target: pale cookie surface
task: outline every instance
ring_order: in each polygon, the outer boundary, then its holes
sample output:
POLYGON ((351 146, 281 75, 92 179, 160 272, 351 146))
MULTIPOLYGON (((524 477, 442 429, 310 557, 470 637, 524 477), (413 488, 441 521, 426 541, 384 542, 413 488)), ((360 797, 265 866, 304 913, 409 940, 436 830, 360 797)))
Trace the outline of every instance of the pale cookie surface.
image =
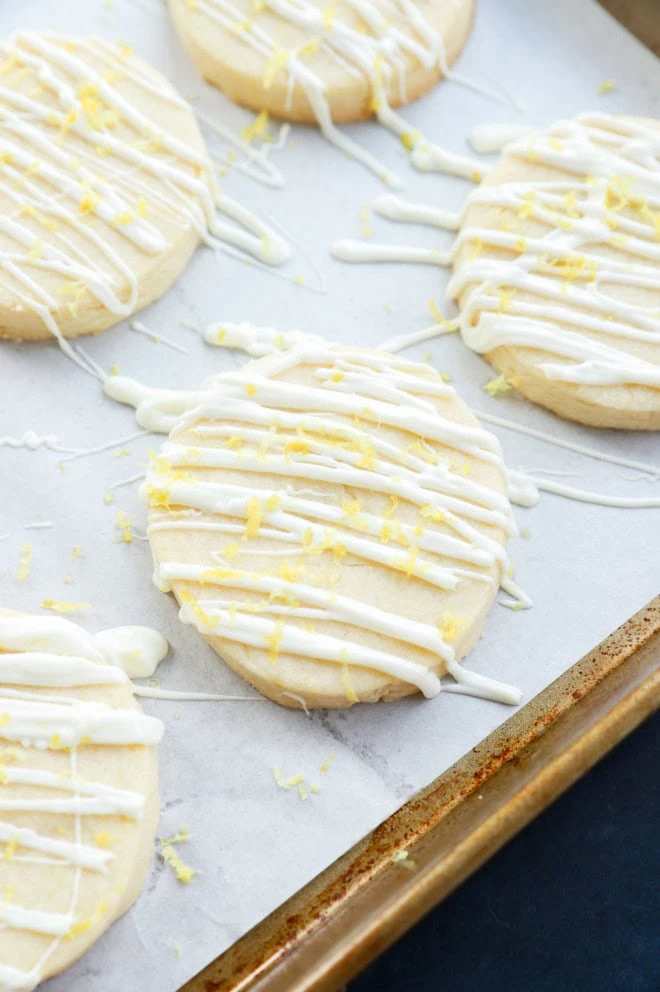
POLYGON ((125 673, 107 662, 94 637, 62 617, 29 616, 0 609, 0 847, 0 989, 27 990, 66 968, 88 949, 117 917, 128 909, 140 891, 152 850, 158 812, 158 795, 156 745, 164 728, 160 721, 142 714, 125 673))
POLYGON ((461 225, 454 275, 448 291, 461 302, 461 336, 469 347, 482 354, 528 398, 569 419, 596 426, 635 429, 660 429, 660 121, 589 113, 556 124, 545 133, 534 133, 507 146, 494 170, 471 197, 461 225))
POLYGON ((114 46, 96 37, 77 38, 21 31, 0 44, 0 336, 29 339, 97 333, 147 305, 162 294, 182 272, 214 212, 205 148, 192 111, 162 76, 138 59, 127 46, 114 46))
POLYGON ((520 698, 513 689, 462 668, 458 662, 475 644, 507 566, 503 543, 514 529, 497 440, 482 428, 446 382, 432 368, 377 351, 311 342, 208 380, 151 465, 143 492, 150 505, 148 532, 156 565, 155 582, 178 597, 183 621, 194 625, 228 664, 268 697, 287 706, 346 707, 358 701, 389 700, 418 691, 429 697, 441 690, 440 677, 450 672, 447 688, 512 702, 520 698))
POLYGON ((474 0, 362 0, 325 3, 321 0, 202 0, 168 0, 172 16, 183 43, 206 80, 218 86, 237 103, 296 121, 320 121, 326 113, 336 122, 356 121, 376 112, 380 88, 393 107, 406 104, 427 92, 459 55, 471 27, 474 0))

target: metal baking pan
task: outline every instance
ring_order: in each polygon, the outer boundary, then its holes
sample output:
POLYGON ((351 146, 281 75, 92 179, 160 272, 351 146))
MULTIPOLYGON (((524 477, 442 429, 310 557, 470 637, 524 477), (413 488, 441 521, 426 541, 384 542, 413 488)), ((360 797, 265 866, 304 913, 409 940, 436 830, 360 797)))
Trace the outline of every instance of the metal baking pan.
POLYGON ((306 990, 333 990, 356 974, 457 886, 660 705, 660 600, 658 596, 353 848, 181 988, 183 992, 299 992, 306 990))

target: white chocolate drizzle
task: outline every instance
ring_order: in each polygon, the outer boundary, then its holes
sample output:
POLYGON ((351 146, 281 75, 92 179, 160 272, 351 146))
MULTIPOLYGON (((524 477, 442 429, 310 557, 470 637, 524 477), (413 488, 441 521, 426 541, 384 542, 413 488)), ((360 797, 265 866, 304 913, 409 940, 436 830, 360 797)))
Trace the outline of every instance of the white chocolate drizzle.
MULTIPOLYGON (((148 535, 167 530, 207 529, 219 533, 249 535, 257 512, 259 535, 276 545, 266 554, 283 558, 335 551, 408 574, 439 589, 452 590, 464 579, 492 584, 492 569, 521 605, 529 602, 506 577, 507 561, 503 546, 484 532, 481 524, 516 533, 508 500, 498 492, 451 470, 451 458, 434 453, 432 441, 503 470, 496 440, 480 427, 460 424, 442 415, 436 404, 455 392, 427 368, 383 353, 336 346, 306 344, 263 360, 259 368, 247 368, 211 378, 196 396, 196 404, 180 420, 149 470, 142 497, 153 506, 148 535), (447 531, 401 523, 362 509, 353 514, 309 489, 315 482, 335 484, 387 496, 395 507, 400 499, 418 507, 423 519, 434 516, 447 524, 447 531), (231 469, 292 480, 294 484, 274 488, 195 480, 194 469, 231 469), (368 423, 410 432, 415 454, 379 437, 368 423), (303 365, 316 366, 314 386, 276 379, 276 375, 303 365), (199 445, 179 444, 176 437, 190 428, 199 438, 199 445), (391 544, 390 527, 398 534, 399 547, 391 544)), ((297 619, 323 618, 381 634, 428 651, 457 682, 455 690, 515 704, 521 698, 517 690, 463 668, 436 626, 398 616, 291 576, 258 573, 228 563, 218 550, 215 566, 160 560, 154 580, 164 591, 180 581, 219 590, 211 600, 181 597, 181 618, 204 634, 259 648, 278 640, 279 650, 339 664, 346 653, 352 665, 372 669, 413 684, 428 697, 445 687, 431 668, 405 659, 391 650, 382 650, 328 634, 313 634, 295 623, 297 619), (243 604, 235 598, 237 590, 260 598, 243 604)), ((252 551, 248 545, 238 550, 239 557, 252 551)))
POLYGON ((155 343, 160 343, 182 354, 189 354, 188 350, 175 341, 151 330, 139 321, 132 321, 130 325, 131 329, 140 334, 148 338, 155 343))
POLYGON ((488 123, 473 127, 468 134, 468 140, 472 148, 480 154, 486 154, 500 151, 511 142, 527 135, 535 129, 527 125, 500 123, 488 123))
POLYGON ((378 214, 392 221, 430 226, 455 231, 460 227, 461 213, 454 212, 423 203, 412 203, 390 194, 382 194, 374 199, 372 203, 372 209, 378 214))
POLYGON ((175 390, 146 386, 129 377, 117 375, 107 377, 103 383, 104 392, 111 398, 121 403, 135 407, 137 423, 148 431, 156 433, 169 433, 179 416, 194 405, 198 394, 194 391, 175 390))
POLYGON ((258 13, 246 19, 244 12, 230 0, 195 0, 195 13, 203 14, 232 35, 233 40, 238 38, 264 58, 264 87, 271 71, 287 71, 289 79, 287 100, 290 106, 296 86, 305 93, 323 136, 348 156, 369 169, 391 188, 401 188, 402 182, 384 164, 351 139, 333 123, 324 81, 304 60, 305 50, 318 48, 358 79, 367 81, 371 90, 370 107, 380 124, 395 134, 411 152, 410 161, 419 170, 445 172, 479 182, 488 169, 483 164, 430 143, 420 131, 410 126, 390 105, 388 94, 390 81, 397 76, 401 101, 406 102, 404 55, 411 55, 428 70, 437 67, 445 78, 453 79, 480 91, 494 99, 498 97, 452 72, 447 64, 443 40, 417 4, 409 0, 391 0, 390 9, 408 22, 405 30, 390 21, 378 6, 369 0, 352 0, 351 6, 361 17, 365 27, 363 33, 337 16, 333 8, 324 11, 307 0, 265 0, 263 6, 270 15, 274 14, 309 34, 307 41, 285 51, 261 22, 258 13))
POLYGON ((53 435, 47 435, 41 436, 32 431, 26 431, 20 438, 12 437, 7 435, 0 437, 0 448, 5 447, 15 449, 19 449, 23 448, 30 451, 35 451, 42 448, 58 452, 69 452, 72 450, 61 445, 58 438, 53 435))
POLYGON ((82 841, 82 817, 114 816, 138 820, 144 815, 145 795, 81 777, 77 771, 77 747, 87 744, 124 745, 157 744, 163 732, 163 723, 136 710, 116 708, 51 691, 95 685, 130 684, 124 672, 107 664, 94 637, 64 618, 9 614, 0 616, 0 737, 21 746, 2 750, 0 797, 0 842, 5 844, 5 859, 21 864, 70 865, 74 871, 69 910, 63 914, 43 908, 26 908, 16 901, 0 902, 0 922, 3 926, 53 938, 30 971, 0 964, 0 987, 8 989, 33 989, 39 982, 46 963, 77 922, 76 913, 83 871, 104 872, 115 856, 112 851, 82 841), (74 841, 55 836, 3 820, 2 814, 36 813, 74 817, 74 841), (21 750, 68 750, 69 771, 65 774, 20 764, 21 750), (16 750, 17 760, 4 757, 16 750))
POLYGON ((169 653, 169 645, 164 636, 152 628, 141 626, 127 626, 105 630, 95 635, 95 640, 107 662, 112 666, 122 671, 131 679, 153 676, 159 664, 169 653))
POLYGON ((340 239, 332 244, 331 253, 336 259, 347 262, 368 263, 383 262, 425 264, 446 267, 452 263, 452 253, 436 248, 427 248, 416 246, 379 244, 352 239, 340 239))
POLYGON ((550 354, 536 366, 549 379, 567 383, 601 386, 635 385, 660 390, 660 323, 658 307, 613 296, 607 288, 633 287, 649 294, 660 292, 658 221, 660 205, 660 133, 641 122, 594 113, 559 122, 546 132, 509 144, 506 155, 570 174, 554 180, 512 181, 482 186, 471 195, 468 203, 508 209, 522 218, 532 217, 546 227, 545 233, 522 237, 517 231, 464 226, 456 242, 455 252, 468 244, 472 248, 450 281, 448 294, 455 299, 462 295, 461 332, 466 345, 482 354, 504 346, 537 349, 550 354), (497 256, 481 255, 482 248, 497 249, 497 256), (607 255, 593 249, 607 248, 607 255))
POLYGON ((632 459, 626 458, 603 451, 572 441, 557 436, 502 417, 481 411, 474 411, 476 416, 487 423, 531 437, 561 448, 575 452, 596 460, 636 470, 649 476, 653 479, 660 479, 660 466, 632 459))
POLYGON ((289 350, 299 344, 307 343, 319 345, 324 340, 319 336, 295 330, 281 332, 272 327, 260 326, 245 322, 240 323, 218 322, 204 328, 202 334, 206 343, 219 347, 240 350, 254 357, 261 357, 289 350))
POLYGON ((541 490, 576 501, 610 507, 633 509, 660 508, 660 496, 628 497, 598 493, 580 489, 530 474, 521 470, 509 470, 509 496, 512 502, 529 507, 537 504, 541 490))

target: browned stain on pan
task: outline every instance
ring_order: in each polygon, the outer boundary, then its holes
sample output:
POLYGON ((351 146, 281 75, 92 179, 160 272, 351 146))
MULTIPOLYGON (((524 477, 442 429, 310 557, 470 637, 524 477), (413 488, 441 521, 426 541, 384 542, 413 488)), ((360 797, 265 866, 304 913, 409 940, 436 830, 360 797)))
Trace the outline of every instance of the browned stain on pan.
POLYGON ((371 960, 449 892, 658 706, 660 691, 660 600, 659 596, 477 746, 182 988, 182 992, 299 992, 335 988, 371 960), (408 850, 408 861, 393 863, 394 854, 408 850))

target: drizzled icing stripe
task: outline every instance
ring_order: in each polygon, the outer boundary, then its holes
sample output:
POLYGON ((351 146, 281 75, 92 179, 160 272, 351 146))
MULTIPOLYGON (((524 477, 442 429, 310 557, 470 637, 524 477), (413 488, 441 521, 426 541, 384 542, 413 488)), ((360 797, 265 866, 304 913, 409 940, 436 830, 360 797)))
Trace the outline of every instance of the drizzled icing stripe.
POLYGON ((479 182, 489 167, 464 156, 455 154, 428 141, 420 131, 412 127, 391 106, 388 93, 392 80, 397 77, 401 102, 406 103, 404 56, 412 57, 428 70, 437 68, 444 77, 453 78, 473 88, 480 88, 453 73, 448 67, 443 38, 412 0, 391 0, 385 12, 369 0, 351 0, 351 8, 360 15, 365 30, 359 30, 337 16, 333 7, 323 11, 308 0, 265 0, 261 7, 307 33, 308 39, 288 50, 282 48, 256 15, 246 19, 244 12, 230 0, 195 0, 194 11, 205 16, 250 47, 264 58, 266 75, 284 70, 288 73, 287 108, 291 106, 296 86, 305 93, 321 131, 330 142, 377 175, 385 184, 400 189, 403 183, 384 164, 351 139, 333 123, 325 84, 320 76, 303 60, 306 51, 319 49, 358 79, 367 81, 371 91, 370 108, 380 123, 398 137, 411 153, 410 161, 420 171, 441 171, 479 182), (392 22, 387 15, 391 13, 405 21, 405 29, 392 22))
POLYGON ((57 273, 75 293, 89 291, 102 306, 120 319, 134 311, 138 297, 137 275, 110 244, 99 221, 146 255, 160 255, 170 248, 161 231, 148 219, 150 214, 160 214, 179 230, 194 229, 206 243, 214 247, 234 246, 270 264, 280 264, 290 256, 288 246, 274 230, 222 193, 215 195, 207 158, 155 124, 108 81, 107 63, 164 102, 184 106, 167 82, 154 80, 128 57, 122 58, 97 38, 88 39, 94 54, 100 58, 99 70, 76 55, 76 43, 59 37, 20 30, 0 46, 0 102, 2 106, 2 130, 0 136, 0 190, 15 206, 15 212, 0 219, 0 230, 17 242, 17 249, 0 251, 0 264, 17 299, 37 314, 71 359, 84 365, 62 336, 56 315, 64 302, 38 282, 40 273, 57 273), (38 84, 27 94, 15 88, 27 72, 38 84), (22 219, 27 214, 45 229, 41 239, 22 219), (66 147, 69 134, 78 139, 74 157, 66 147), (75 246, 62 227, 83 239, 84 247, 75 246), (39 97, 43 92, 56 100, 56 108, 39 97), (219 220, 218 210, 241 226, 219 220), (159 183, 145 183, 144 175, 159 183), (118 124, 127 134, 119 136, 118 124), (93 214, 96 224, 86 223, 93 214))
MULTIPOLYGON (((197 404, 182 417, 148 472, 143 498, 151 504, 149 537, 166 530, 206 529, 243 536, 238 555, 251 554, 250 535, 274 541, 276 548, 255 553, 282 559, 326 552, 353 556, 409 575, 442 589, 453 589, 465 579, 493 584, 489 568, 504 576, 508 564, 501 543, 481 530, 483 523, 507 533, 516 532, 507 498, 455 470, 453 457, 472 457, 503 470, 497 442, 482 428, 455 423, 435 405, 456 394, 426 367, 387 354, 311 343, 263 359, 258 368, 213 377, 196 396, 197 404), (443 530, 412 525, 363 509, 361 500, 342 507, 307 488, 277 487, 195 479, 195 470, 220 469, 296 480, 297 485, 329 483, 388 496, 395 509, 399 500, 418 507, 422 520, 443 522, 443 530), (315 366, 314 385, 278 380, 275 376, 302 366, 315 366), (407 448, 378 435, 372 427, 377 424, 411 433, 413 440, 407 448), (188 430, 198 437, 181 445, 177 439, 188 430), (433 440, 451 449, 441 453, 431 446, 433 440)), ((205 634, 260 648, 277 641, 278 650, 339 663, 346 652, 351 664, 380 671, 416 686, 429 697, 442 688, 431 669, 393 654, 327 635, 311 634, 296 624, 294 619, 312 615, 343 622, 428 650, 457 681, 459 690, 511 703, 520 699, 518 691, 462 669, 437 627, 389 614, 354 599, 284 575, 252 572, 225 560, 226 550, 213 553, 216 566, 161 560, 154 578, 163 590, 178 582, 219 589, 221 598, 202 600, 181 592, 181 617, 205 634), (233 600, 236 589, 260 598, 243 603, 233 600)))
POLYGON ((0 842, 16 841, 19 847, 33 850, 58 858, 60 863, 76 865, 96 871, 102 872, 106 870, 108 862, 112 860, 115 856, 112 852, 87 845, 77 845, 59 838, 54 838, 40 834, 32 829, 17 827, 13 824, 0 822, 0 842))
POLYGON ((281 332, 272 327, 259 326, 246 322, 237 323, 225 322, 217 322, 203 328, 202 335, 207 343, 218 347, 241 350, 253 357, 262 357, 284 351, 303 343, 316 344, 324 343, 320 336, 294 330, 281 332))
POLYGON ((3 722, 1 730, 4 738, 22 743, 28 741, 31 746, 46 748, 53 734, 59 735, 62 747, 75 747, 85 741, 95 744, 136 744, 155 745, 163 734, 161 721, 132 710, 117 710, 100 703, 89 703, 79 702, 74 706, 62 706, 55 704, 38 704, 14 701, 9 697, 0 694, 0 712, 3 722))
POLYGON ((611 296, 606 287, 635 287, 658 298, 659 288, 660 132, 640 122, 599 114, 583 114, 574 120, 560 121, 546 132, 509 144, 506 156, 569 173, 565 178, 485 184, 472 194, 468 203, 496 207, 543 224, 546 232, 525 237, 514 230, 463 226, 455 250, 471 244, 471 257, 463 258, 448 287, 449 296, 462 299, 461 333, 467 345, 481 354, 506 346, 540 349, 552 355, 536 365, 550 381, 599 386, 634 385, 660 389, 660 326, 657 303, 634 302, 611 296), (482 254, 483 249, 497 249, 498 255, 482 254), (644 347, 648 359, 633 352, 644 347))
MULTIPOLYGON (((73 816, 74 834, 73 842, 0 819, 0 841, 5 843, 4 859, 20 864, 69 865, 74 871, 69 909, 65 914, 21 906, 19 901, 0 902, 0 922, 6 927, 54 938, 28 971, 0 964, 0 987, 10 989, 32 989, 38 984, 49 959, 77 921, 77 909, 83 871, 104 872, 114 853, 82 842, 82 816, 116 816, 140 820, 145 809, 145 795, 79 776, 77 769, 77 746, 83 744, 129 745, 156 744, 163 733, 163 723, 136 710, 121 709, 59 693, 49 696, 47 689, 129 684, 125 673, 104 663, 104 653, 109 647, 64 618, 0 614, 0 738, 21 745, 0 751, 0 811, 14 815, 23 813, 73 816), (32 749, 59 751, 66 748, 68 771, 64 774, 42 768, 21 766, 22 753, 33 754, 32 749)), ((147 642, 137 638, 137 649, 147 642)))

